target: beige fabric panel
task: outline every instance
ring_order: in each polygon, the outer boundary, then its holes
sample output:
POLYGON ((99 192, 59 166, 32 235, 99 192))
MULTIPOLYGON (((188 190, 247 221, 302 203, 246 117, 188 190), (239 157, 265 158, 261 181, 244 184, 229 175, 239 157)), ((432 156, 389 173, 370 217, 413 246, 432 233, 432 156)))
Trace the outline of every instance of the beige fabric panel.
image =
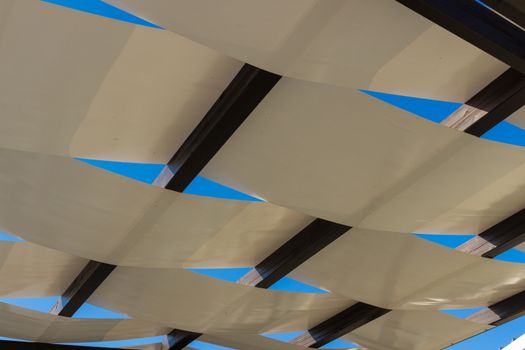
POLYGON ((110 340, 117 340, 161 335, 170 332, 169 328, 136 320, 126 319, 86 319, 62 317, 18 307, 0 302, 0 331, 2 336, 12 338, 33 341, 58 343, 73 342, 88 342, 110 340))
POLYGON ((353 228, 334 242, 301 265, 291 273, 292 277, 353 299, 386 308, 397 309, 445 309, 487 306, 520 292, 525 289, 525 266, 521 264, 502 262, 474 256, 441 246, 411 235, 401 233, 383 232, 353 228))
POLYGON ((158 163, 167 162, 205 114, 240 68, 241 63, 173 33, 100 17, 33 0, 21 1, 5 0, 5 13, 0 19, 0 107, 2 126, 0 133, 0 146, 24 150, 91 158, 158 163))
MULTIPOLYGON (((131 349, 150 350, 164 350, 163 346, 161 343, 157 343, 155 344, 151 344, 139 346, 127 347, 123 347, 126 349, 131 349)), ((185 347, 184 350, 188 349, 189 350, 194 350, 194 348, 191 348, 185 347)))
POLYGON ((151 269, 131 267, 118 267, 95 292, 89 300, 90 303, 125 314, 137 319, 166 325, 171 327, 203 333, 244 333, 253 334, 271 332, 282 332, 303 330, 313 326, 353 304, 353 300, 329 294, 297 293, 281 292, 249 287, 227 282, 204 276, 183 269, 151 269))
POLYGON ((336 87, 283 78, 204 169, 203 175, 216 181, 282 206, 336 222, 372 229, 403 232, 420 231, 440 233, 478 233, 525 207, 525 149, 481 139, 424 120, 353 89, 336 87))
POLYGON ((0 296, 5 297, 27 297, 60 295, 78 274, 88 261, 65 253, 26 242, 14 242, 0 241, 0 281, 0 296))
POLYGON ((160 30, 141 27, 136 27, 118 58, 105 78, 70 144, 70 155, 78 157, 159 163, 167 163, 176 151, 201 120, 241 67, 242 63, 172 33, 160 30))
POLYGON ((225 225, 212 237, 196 250, 196 252, 186 259, 184 265, 186 267, 240 267, 255 266, 280 247, 314 220, 314 218, 288 209, 267 203, 253 203, 248 205, 225 225))
POLYGON ((492 327, 471 322, 442 313, 434 311, 393 311, 351 332, 343 338, 358 344, 371 350, 432 350, 444 348, 454 343, 479 333, 492 327))
POLYGON ((0 146, 27 150, 35 150, 61 154, 66 154, 73 135, 84 117, 99 86, 122 50, 133 30, 134 26, 75 11, 33 0, 22 1, 6 0, 1 3, 12 3, 11 7, 0 19, 0 106, 2 126, 0 133, 0 146))
POLYGON ((233 333, 235 334, 205 334, 198 338, 199 340, 209 343, 234 349, 245 350, 304 350, 305 347, 272 339, 260 335, 256 335, 233 333))
MULTIPOLYGON (((128 347, 124 347, 124 349, 128 349, 147 350, 165 350, 162 343, 154 343, 156 344, 151 344, 136 346, 128 347)), ((194 348, 185 347, 184 350, 194 350, 194 348)))
POLYGON ((66 157, 0 149, 0 228, 33 242, 89 259, 119 265, 154 267, 166 267, 199 266, 204 267, 253 266, 277 247, 305 227, 314 218, 266 203, 230 200, 182 194, 137 182, 66 157))
POLYGON ((224 1, 204 0, 109 0, 115 5, 182 35, 238 59, 285 76, 342 86, 349 86, 400 94, 463 102, 470 98, 507 68, 504 64, 395 1, 385 0, 336 0, 332 1, 300 0, 279 1, 235 0, 224 1))

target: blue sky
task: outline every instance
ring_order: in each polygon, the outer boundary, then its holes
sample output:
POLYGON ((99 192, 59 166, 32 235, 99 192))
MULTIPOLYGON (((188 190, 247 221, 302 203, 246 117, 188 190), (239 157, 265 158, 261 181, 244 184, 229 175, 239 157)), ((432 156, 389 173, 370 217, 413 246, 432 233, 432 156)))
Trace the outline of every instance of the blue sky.
MULTIPOLYGON (((362 92, 433 122, 438 123, 459 107, 461 103, 453 102, 439 101, 361 90, 362 92)), ((483 350, 496 349, 509 343, 511 339, 520 336, 525 330, 525 316, 448 348, 452 350, 483 350)), ((142 19, 113 7, 99 0, 41 0, 46 2, 115 19, 160 29, 161 28, 142 19)), ((160 164, 147 164, 125 163, 83 159, 78 159, 91 165, 132 178, 138 181, 149 183, 153 181, 164 165, 160 164)), ((252 201, 260 200, 200 176, 184 191, 191 194, 252 201)), ((481 137, 491 140, 525 146, 525 131, 505 121, 481 137)), ((0 299, 1 301, 47 313, 59 296, 54 297, 36 298, 0 299)), ((269 289, 294 292, 326 293, 330 292, 285 277, 269 289)), ((231 269, 192 269, 193 272, 233 282, 246 273, 251 267, 231 269)), ((472 235, 443 235, 415 234, 421 238, 451 248, 455 247, 469 239, 472 235)), ((125 316, 87 304, 77 312, 74 317, 107 318, 127 318, 125 316)), ((84 345, 91 345, 111 347, 120 347, 160 342, 161 337, 153 337, 122 341, 97 343, 84 343, 84 345)), ((525 263, 525 254, 513 249, 501 255, 496 259, 525 263)), ((480 309, 467 309, 463 310, 448 310, 442 311, 457 317, 465 317, 480 309)), ((221 350, 226 348, 196 341, 190 346, 204 350, 221 350)), ((298 335, 300 332, 267 335, 278 340, 286 341, 298 335)), ((354 347, 357 346, 339 339, 322 348, 339 347, 354 347)), ((0 232, 0 240, 23 241, 17 237, 0 232)))

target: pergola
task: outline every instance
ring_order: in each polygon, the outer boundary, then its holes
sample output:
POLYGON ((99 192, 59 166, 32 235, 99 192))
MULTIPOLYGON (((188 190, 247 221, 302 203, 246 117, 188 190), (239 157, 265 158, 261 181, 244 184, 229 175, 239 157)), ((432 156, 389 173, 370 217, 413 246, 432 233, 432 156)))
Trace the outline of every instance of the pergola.
POLYGON ((165 342, 148 348, 185 349, 196 339, 236 349, 285 350, 320 347, 340 337, 370 350, 441 349, 511 320, 525 313, 525 266, 491 259, 525 242, 525 149, 479 138, 504 120, 525 129, 525 2, 518 0, 153 0, 110 0, 106 2, 159 25, 163 30, 98 17, 34 0, 0 2, 0 228, 28 242, 0 242, 2 296, 63 296, 48 315, 0 303, 0 335, 30 342, 0 341, 1 349, 98 349, 57 343, 88 342, 166 335, 165 342), (464 103, 438 126, 366 94, 368 90, 464 103), (78 162, 72 157, 167 164, 153 185, 143 184, 78 162), (253 202, 190 195, 183 192, 199 174, 264 200, 253 202), (191 273, 187 267, 254 267, 235 284, 191 273), (325 294, 279 292, 267 289, 286 275, 331 291, 325 294), (477 235, 455 250, 418 239, 412 232, 477 235), (71 318, 87 302, 128 315, 130 319, 115 320, 71 318), (306 331, 288 343, 265 338, 261 333, 306 331), (462 320, 438 310, 483 307, 480 311, 462 320))

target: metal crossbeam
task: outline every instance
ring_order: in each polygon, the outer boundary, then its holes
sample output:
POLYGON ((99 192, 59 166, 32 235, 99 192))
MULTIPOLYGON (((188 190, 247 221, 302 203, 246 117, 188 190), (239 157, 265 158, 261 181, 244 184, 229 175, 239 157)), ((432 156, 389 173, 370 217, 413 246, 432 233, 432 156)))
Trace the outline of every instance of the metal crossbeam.
POLYGON ((467 318, 467 320, 483 324, 487 324, 497 326, 515 319, 525 314, 525 290, 508 298, 494 304, 483 310, 477 312, 467 318))
POLYGON ((187 347, 191 343, 203 334, 177 329, 175 329, 166 336, 163 344, 163 348, 170 350, 181 350, 187 347))
POLYGON ((508 117, 524 105, 525 101, 525 75, 511 68, 510 68, 480 91, 457 110, 440 123, 446 126, 460 130, 478 137, 482 135, 491 129, 500 122, 508 117))
POLYGON ((282 77, 247 64, 246 63, 207 113, 199 124, 182 145, 169 162, 157 179, 154 184, 173 190, 181 192, 186 188, 256 107, 282 77))
POLYGON ((334 340, 391 311, 391 310, 382 308, 364 303, 359 302, 312 328, 306 332, 290 341, 292 343, 313 348, 318 348, 334 340))
POLYGON ((525 208, 474 237, 455 249, 471 254, 485 257, 492 258, 524 242, 525 240, 525 208))
POLYGON ((50 312, 57 315, 63 316, 72 317, 75 313, 87 300, 98 287, 117 266, 94 261, 89 261, 88 263, 65 291, 53 307, 50 312))
POLYGON ((511 21, 515 23, 525 29, 525 2, 522 0, 483 0, 483 4, 484 3, 498 13, 511 21))
POLYGON ((320 219, 315 220, 289 240, 255 267, 237 282, 241 284, 263 288, 268 288, 293 270, 346 232, 351 229, 351 227, 320 219))

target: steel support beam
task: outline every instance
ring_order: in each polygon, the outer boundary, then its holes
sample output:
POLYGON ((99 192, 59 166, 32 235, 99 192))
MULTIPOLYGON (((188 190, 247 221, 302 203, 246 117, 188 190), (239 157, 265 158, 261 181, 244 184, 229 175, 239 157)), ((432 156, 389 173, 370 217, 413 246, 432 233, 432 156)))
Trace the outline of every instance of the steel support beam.
POLYGON ((182 192, 200 172, 211 159, 276 84, 280 80, 281 76, 274 74, 247 64, 245 64, 219 98, 207 113, 199 124, 182 145, 169 162, 155 182, 155 184, 172 190, 182 192))
POLYGON ((525 2, 522 0, 482 0, 486 5, 504 17, 515 23, 525 29, 525 2))
POLYGON ((72 317, 75 313, 107 277, 117 266, 94 261, 89 261, 88 263, 69 286, 59 299, 50 312, 57 315, 63 316, 72 317))
POLYGON ((467 320, 483 324, 487 324, 497 326, 517 318, 525 314, 525 291, 521 292, 490 306, 486 309, 480 311, 468 317, 467 320))
MULTIPOLYGON (((282 77, 247 64, 246 63, 204 117, 199 124, 180 147, 155 181, 154 184, 172 190, 182 192, 200 172, 211 159, 277 83, 282 77)), ((171 350, 181 350, 202 334, 176 329, 165 337, 164 348, 171 350)))
POLYGON ((456 249, 466 253, 485 257, 492 258, 524 242, 525 240, 525 208, 474 237, 456 248, 456 249))
POLYGON ((525 75, 511 68, 510 68, 471 98, 466 103, 440 123, 446 126, 460 130, 475 136, 481 136, 523 106, 525 102, 525 75))
POLYGON ((163 348, 170 350, 181 350, 188 346, 192 342, 203 334, 191 332, 178 329, 175 329, 167 335, 164 340, 163 344, 163 348))
POLYGON ((290 341, 292 343, 313 348, 318 348, 334 340, 391 311, 391 310, 381 308, 364 303, 359 302, 312 328, 306 332, 290 341))
POLYGON ((262 261, 258 265, 239 280, 238 283, 261 288, 268 288, 332 242, 351 229, 351 227, 320 219, 315 220, 262 261))

